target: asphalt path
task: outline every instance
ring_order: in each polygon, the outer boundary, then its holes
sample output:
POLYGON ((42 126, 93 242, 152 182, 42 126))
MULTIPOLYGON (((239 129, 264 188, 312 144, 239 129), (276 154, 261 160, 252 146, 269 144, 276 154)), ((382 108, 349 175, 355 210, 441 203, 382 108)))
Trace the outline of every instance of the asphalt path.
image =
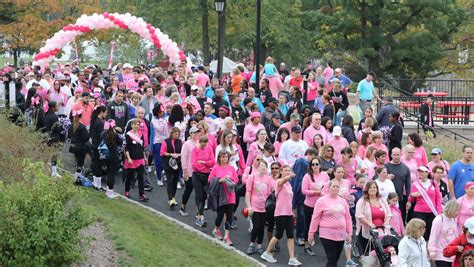
MULTIPOLYGON (((156 182, 156 176, 153 171, 149 173, 153 191, 145 193, 150 200, 142 204, 161 212, 190 226, 212 237, 212 231, 214 228, 214 221, 216 217, 216 213, 210 210, 206 210, 204 214, 208 223, 207 227, 201 228, 195 224, 195 215, 197 210, 194 199, 194 190, 189 200, 187 207, 188 216, 184 217, 180 215, 179 210, 184 189, 177 189, 176 198, 178 205, 174 210, 170 210, 167 201, 166 182, 164 186, 158 186, 156 182)), ((250 243, 249 224, 246 218, 244 218, 240 211, 245 204, 242 197, 236 214, 237 218, 236 224, 238 228, 231 231, 231 238, 233 242, 233 246, 245 253, 250 243)), ((299 261, 302 262, 302 266, 326 266, 326 257, 323 248, 320 243, 319 238, 315 238, 315 244, 312 249, 316 256, 309 256, 304 253, 303 248, 295 245, 295 254, 299 261)), ((279 253, 273 253, 278 262, 274 264, 268 263, 261 259, 259 255, 255 254, 250 256, 269 266, 288 266, 289 255, 288 255, 286 234, 279 242, 281 248, 279 253)), ((71 153, 67 153, 67 148, 64 148, 62 155, 61 162, 62 166, 67 170, 74 172, 74 161, 71 153)), ((118 173, 115 182, 114 191, 119 194, 124 195, 124 184, 122 181, 122 173, 118 173)), ((130 189, 131 198, 138 201, 138 187, 130 189)), ((337 266, 345 266, 345 257, 343 252, 337 266)), ((263 246, 264 250, 268 244, 265 230, 263 246)), ((103 187, 107 187, 106 186, 104 177, 102 180, 103 187)), ((86 167, 89 167, 89 162, 86 158, 86 167)), ((164 240, 157 240, 157 242, 167 242, 164 240)), ((221 230, 223 234, 223 227, 224 223, 222 223, 221 230)))

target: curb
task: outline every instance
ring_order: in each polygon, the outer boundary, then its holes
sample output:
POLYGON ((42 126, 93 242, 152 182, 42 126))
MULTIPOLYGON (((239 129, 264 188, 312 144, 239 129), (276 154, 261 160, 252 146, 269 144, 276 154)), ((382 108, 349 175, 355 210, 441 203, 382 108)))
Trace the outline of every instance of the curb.
MULTIPOLYGON (((120 198, 129 202, 137 205, 154 213, 163 218, 164 218, 197 235, 200 237, 212 242, 213 243, 220 246, 226 250, 237 254, 240 256, 245 258, 254 263, 258 266, 265 267, 266 265, 259 261, 249 256, 243 252, 235 248, 236 247, 229 246, 222 242, 215 239, 210 236, 195 229, 187 224, 182 222, 163 213, 150 207, 144 205, 137 201, 128 198, 118 193, 117 194, 120 198)), ((73 176, 75 175, 69 171, 62 168, 58 166, 58 169, 73 176)))

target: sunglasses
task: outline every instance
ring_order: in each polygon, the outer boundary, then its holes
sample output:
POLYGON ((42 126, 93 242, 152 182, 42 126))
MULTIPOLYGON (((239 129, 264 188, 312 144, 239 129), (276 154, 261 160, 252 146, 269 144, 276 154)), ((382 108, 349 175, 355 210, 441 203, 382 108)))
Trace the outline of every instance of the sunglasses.
POLYGON ((319 163, 312 163, 311 166, 319 166, 319 163))
POLYGON ((279 170, 281 168, 276 167, 272 167, 271 170, 279 170))

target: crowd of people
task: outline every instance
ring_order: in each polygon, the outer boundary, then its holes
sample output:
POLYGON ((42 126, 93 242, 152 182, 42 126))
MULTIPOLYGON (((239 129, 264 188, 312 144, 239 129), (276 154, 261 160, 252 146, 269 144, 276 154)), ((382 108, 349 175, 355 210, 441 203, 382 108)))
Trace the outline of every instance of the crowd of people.
MULTIPOLYGON (((358 83, 354 102, 350 103, 348 92, 353 83, 341 68, 334 68, 331 61, 324 66, 286 69, 284 62, 277 68, 270 56, 266 61, 257 87, 255 73, 241 64, 234 70, 229 80, 217 80, 202 66, 188 69, 183 65, 167 68, 155 66, 120 64, 109 71, 93 65, 80 69, 74 62, 53 70, 26 64, 19 68, 6 67, 1 74, 5 83, 14 82, 16 89, 16 106, 23 115, 12 118, 48 135, 47 145, 58 146, 70 139, 69 152, 74 155, 76 180, 80 183, 85 174, 86 155, 90 155, 93 187, 105 191, 108 198, 117 198, 114 188, 117 174, 122 173, 126 197, 135 198, 132 193, 138 181, 138 201, 150 201, 145 192, 153 190, 153 185, 166 186, 168 207, 188 217, 188 202, 194 190, 197 226, 207 227, 211 209, 216 213, 212 235, 232 246, 231 230, 235 228, 235 218, 241 213, 249 218, 250 241, 247 254, 259 253, 266 262, 277 262, 272 253, 280 250, 279 242, 286 233, 290 265, 301 265, 295 254, 295 245, 303 247, 305 254, 314 256, 313 248, 316 232, 327 256, 327 266, 336 266, 343 251, 348 265, 355 265, 352 253, 356 248, 362 258, 371 256, 374 249, 370 231, 379 228, 382 235, 404 236, 397 249, 399 266, 428 266, 431 259, 439 266, 473 266, 474 230, 474 168, 472 161, 473 146, 464 146, 459 161, 449 163, 442 158, 442 150, 438 148, 426 152, 419 134, 410 132, 403 146, 403 123, 391 97, 378 96, 373 83, 376 74, 370 72, 358 83), (360 114, 349 113, 350 104, 358 106, 360 114), (383 107, 375 112, 373 103, 383 100, 383 107), (185 189, 179 198, 176 193, 179 187, 185 189), (265 228, 268 245, 264 246, 265 228), (101 187, 104 176, 106 187, 101 187)), ((55 178, 60 176, 53 156, 51 173, 55 178)))

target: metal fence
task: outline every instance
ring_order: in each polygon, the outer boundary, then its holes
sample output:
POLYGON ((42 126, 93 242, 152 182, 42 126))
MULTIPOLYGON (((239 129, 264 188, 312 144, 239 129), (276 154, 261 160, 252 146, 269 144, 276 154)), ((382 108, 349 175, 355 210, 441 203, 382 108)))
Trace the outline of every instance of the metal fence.
POLYGON ((474 80, 442 80, 420 79, 379 79, 379 86, 385 86, 389 85, 398 89, 402 93, 407 95, 410 94, 410 95, 416 92, 422 92, 439 93, 444 92, 450 97, 474 97, 474 80))

